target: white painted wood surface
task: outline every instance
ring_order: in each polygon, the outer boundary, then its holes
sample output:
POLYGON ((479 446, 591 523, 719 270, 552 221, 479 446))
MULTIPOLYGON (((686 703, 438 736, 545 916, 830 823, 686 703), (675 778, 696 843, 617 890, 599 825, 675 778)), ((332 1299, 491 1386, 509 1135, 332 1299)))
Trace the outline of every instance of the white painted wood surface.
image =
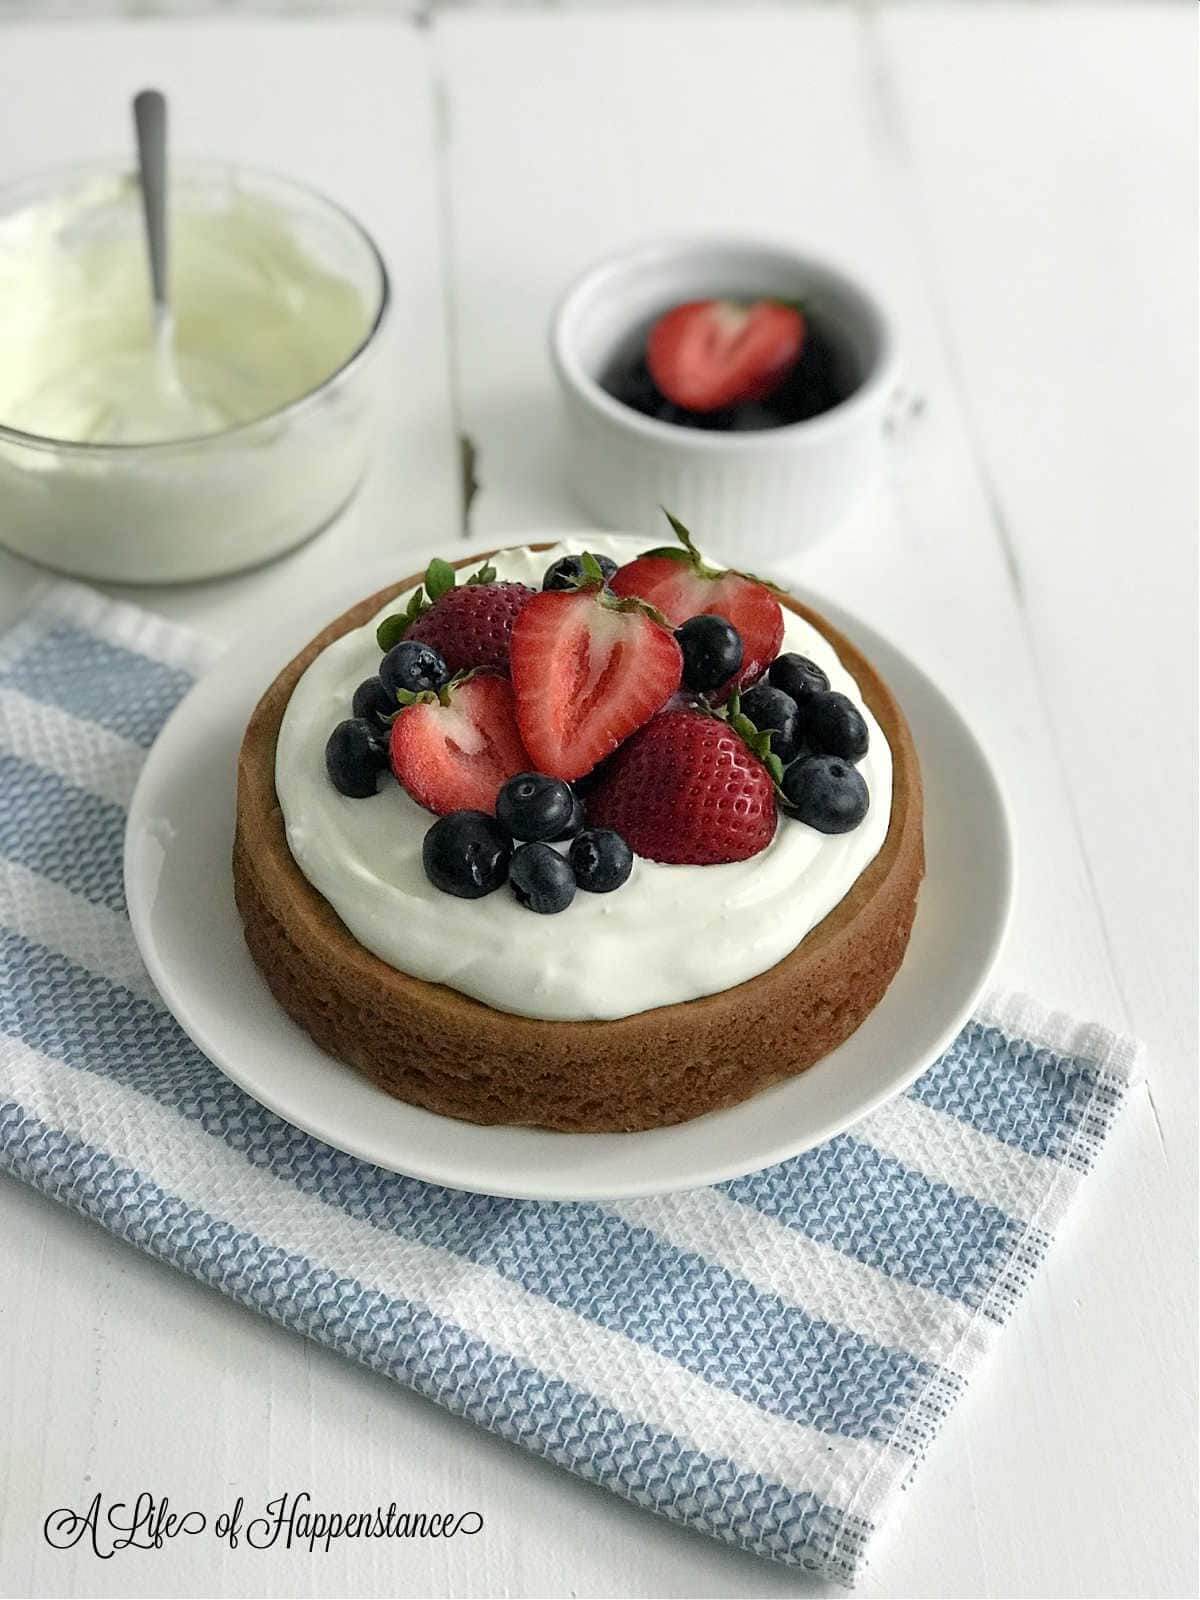
MULTIPOLYGON (((923 412, 896 441, 893 488, 804 566, 804 577, 902 640, 958 697, 1002 764, 1019 829, 1022 887, 1000 979, 1147 1039, 1149 1068, 1082 1207, 908 1495, 862 1590, 877 1595, 1170 1595, 1195 1593, 1195 1021, 1194 685, 1195 443, 1194 12, 1183 6, 970 7, 916 3, 872 8, 441 15, 426 29, 401 20, 13 26, 0 30, 0 176, 122 143, 126 93, 153 79, 176 95, 176 126, 193 146, 283 167, 342 196, 378 231, 397 280, 390 402, 377 469, 359 506, 320 540, 266 572, 188 591, 145 591, 146 603, 231 637, 388 544, 461 534, 457 432, 476 443, 481 487, 469 514, 474 540, 584 520, 566 495, 544 333, 551 302, 573 270, 625 239, 701 224, 771 231, 839 251, 893 300, 923 412)), ((803 1579, 640 1514, 235 1307, 10 1182, 0 1188, 0 1592, 11 1595, 764 1595, 814 1592, 803 1579), (479 1507, 483 1538, 384 1551, 364 1542, 324 1557, 180 1547, 103 1562, 48 1551, 38 1530, 51 1507, 145 1486, 196 1506, 306 1487, 328 1507, 385 1501, 479 1507)), ((33 571, 0 559, 0 615, 19 611, 33 571)))

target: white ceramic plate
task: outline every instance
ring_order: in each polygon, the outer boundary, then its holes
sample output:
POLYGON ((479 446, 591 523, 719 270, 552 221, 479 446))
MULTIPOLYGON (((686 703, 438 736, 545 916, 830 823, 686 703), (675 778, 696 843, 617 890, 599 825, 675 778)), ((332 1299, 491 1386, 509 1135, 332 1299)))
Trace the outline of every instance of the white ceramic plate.
POLYGON ((805 596, 856 641, 889 683, 907 714, 917 745, 925 783, 927 871, 906 961, 882 1002, 850 1040, 810 1070, 738 1106, 676 1127, 635 1134, 579 1135, 472 1125, 402 1104, 317 1048, 277 1005, 247 951, 234 901, 231 868, 235 759, 245 725, 260 694, 287 660, 334 614, 420 562, 417 555, 358 581, 341 603, 335 596, 270 635, 231 650, 179 705, 150 752, 131 804, 126 838, 125 885, 134 934, 150 974, 175 1017, 205 1054, 260 1103, 327 1143, 379 1166, 449 1187, 520 1198, 596 1200, 671 1192, 718 1182, 775 1164, 835 1135, 908 1086, 949 1044, 970 1013, 1002 944, 1014 886, 1010 825, 996 777, 977 741, 943 693, 896 647, 819 596, 805 596))

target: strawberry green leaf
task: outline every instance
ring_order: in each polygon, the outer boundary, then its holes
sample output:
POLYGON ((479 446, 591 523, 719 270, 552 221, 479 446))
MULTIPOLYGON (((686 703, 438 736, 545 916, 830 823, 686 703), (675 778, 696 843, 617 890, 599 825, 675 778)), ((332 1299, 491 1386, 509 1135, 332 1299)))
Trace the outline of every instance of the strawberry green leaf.
POLYGON ((669 511, 665 507, 661 507, 678 539, 692 561, 698 565, 701 563, 701 558, 690 533, 686 526, 669 511))
POLYGON ((425 705, 440 704, 445 707, 451 705, 452 693, 470 678, 476 675, 474 670, 457 674, 450 680, 436 689, 413 691, 399 689, 395 692, 401 709, 417 705, 425 705))
POLYGON ((497 569, 486 562, 478 571, 467 579, 467 586, 483 586, 494 582, 497 576, 497 569))
POLYGON ((741 700, 740 693, 735 689, 722 709, 714 714, 722 717, 728 725, 743 741, 747 747, 765 766, 777 786, 782 780, 783 768, 781 760, 771 747, 772 740, 777 730, 760 730, 752 720, 740 710, 741 700))
POLYGON ((426 586, 431 602, 435 603, 446 593, 455 587, 456 577, 453 567, 441 558, 434 558, 429 564, 425 574, 426 586))
POLYGON ((661 507, 677 536, 682 547, 661 547, 642 553, 644 557, 665 558, 689 564, 699 576, 712 579, 723 577, 729 571, 778 595, 785 592, 772 581, 741 569, 724 569, 711 566, 702 558, 688 529, 666 507, 661 507))
POLYGON ((407 630, 429 607, 429 603, 425 600, 423 587, 418 586, 409 599, 405 612, 386 617, 377 627, 376 636, 379 648, 385 654, 404 637, 407 630))
POLYGON ((595 556, 590 551, 581 553, 580 560, 581 570, 589 585, 596 584, 604 585, 604 574, 595 556))
POLYGON ((731 569, 739 576, 766 589, 774 595, 784 595, 786 591, 772 580, 741 569, 731 569))
POLYGON ((376 637, 379 650, 386 654, 403 638, 408 626, 408 619, 401 613, 384 618, 377 628, 376 637))
POLYGON ((665 558, 683 564, 692 565, 691 558, 686 551, 676 546, 660 547, 641 553, 641 558, 665 558))
POLYGON ((727 719, 730 727, 742 737, 745 742, 753 747, 760 736, 756 725, 747 717, 738 713, 730 715, 727 719))
POLYGON ((712 567, 704 561, 687 527, 665 507, 661 507, 682 547, 678 549, 671 547, 655 550, 652 554, 680 561, 686 561, 698 576, 713 579, 723 576, 723 569, 712 567))

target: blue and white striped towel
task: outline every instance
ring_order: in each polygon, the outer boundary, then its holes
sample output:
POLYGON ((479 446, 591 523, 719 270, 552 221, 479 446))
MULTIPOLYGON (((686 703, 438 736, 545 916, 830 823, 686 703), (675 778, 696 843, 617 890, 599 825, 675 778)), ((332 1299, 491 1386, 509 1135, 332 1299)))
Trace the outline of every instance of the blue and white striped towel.
POLYGON ((1027 1283, 1107 1132, 1137 1062, 1133 1045, 1011 998, 994 1000, 911 1090, 849 1133, 772 1170, 704 1191, 621 1204, 545 1204, 469 1196, 392 1175, 328 1148, 257 1105, 194 1049, 158 1001, 135 951, 121 893, 124 812, 147 747, 210 653, 195 637, 74 585, 55 585, 0 646, 0 1158, 8 1170, 175 1266, 643 1507, 769 1557, 852 1583, 871 1537, 1027 1283))

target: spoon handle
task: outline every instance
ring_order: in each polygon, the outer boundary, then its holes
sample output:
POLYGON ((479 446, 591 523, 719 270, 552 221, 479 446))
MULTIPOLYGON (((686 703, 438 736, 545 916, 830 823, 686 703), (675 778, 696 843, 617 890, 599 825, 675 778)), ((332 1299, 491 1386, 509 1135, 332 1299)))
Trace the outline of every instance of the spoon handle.
POLYGON ((168 309, 167 164, 167 103, 163 94, 151 88, 138 93, 132 101, 137 140, 140 179, 148 246, 151 283, 157 319, 163 319, 168 309))

